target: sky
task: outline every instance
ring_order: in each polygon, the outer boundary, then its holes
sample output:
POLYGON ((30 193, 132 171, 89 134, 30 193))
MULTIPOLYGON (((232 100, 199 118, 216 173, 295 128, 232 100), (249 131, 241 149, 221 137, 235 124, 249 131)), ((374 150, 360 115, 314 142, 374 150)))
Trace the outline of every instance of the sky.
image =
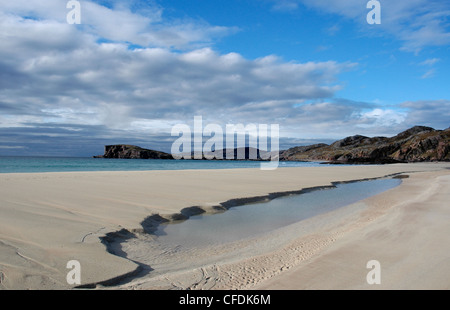
POLYGON ((202 116, 204 125, 217 124, 225 128, 226 124, 280 124, 280 148, 324 142, 328 143, 356 134, 371 136, 392 136, 415 125, 429 126, 441 130, 450 127, 450 2, 439 0, 380 0, 380 24, 369 24, 366 19, 373 7, 365 0, 176 0, 131 1, 115 0, 90 1, 80 0, 79 24, 69 23, 73 8, 66 0, 0 0, 0 156, 90 156, 102 154, 105 144, 129 144, 169 152, 177 137, 171 136, 171 129, 178 124, 193 126, 194 116, 202 116))

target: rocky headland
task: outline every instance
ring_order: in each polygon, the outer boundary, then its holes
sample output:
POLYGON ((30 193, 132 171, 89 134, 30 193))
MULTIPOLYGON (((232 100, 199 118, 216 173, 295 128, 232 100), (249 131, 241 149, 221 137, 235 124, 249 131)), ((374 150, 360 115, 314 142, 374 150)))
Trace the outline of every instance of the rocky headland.
POLYGON ((383 137, 368 137, 360 135, 351 136, 335 142, 330 145, 324 144, 318 144, 307 146, 295 147, 281 152, 280 156, 280 160, 291 161, 326 161, 330 163, 388 163, 411 162, 444 161, 450 161, 450 128, 443 130, 436 130, 430 127, 420 126, 415 126, 391 138, 383 137))

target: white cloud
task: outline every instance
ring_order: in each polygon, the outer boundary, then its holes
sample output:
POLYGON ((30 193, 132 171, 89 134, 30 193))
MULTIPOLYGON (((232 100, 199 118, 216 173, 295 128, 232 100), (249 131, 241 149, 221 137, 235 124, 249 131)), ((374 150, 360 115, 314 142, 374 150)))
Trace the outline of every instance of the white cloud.
POLYGON ((383 127, 395 125, 403 123, 406 119, 407 113, 403 111, 398 111, 391 109, 386 109, 376 108, 366 112, 364 112, 359 116, 361 124, 358 126, 369 127, 367 126, 374 127, 383 127))
POLYGON ((337 25, 339 24, 334 24, 334 25, 326 29, 326 33, 331 36, 333 36, 337 34, 341 29, 341 26, 337 25))
POLYGON ((276 0, 273 6, 273 9, 279 11, 288 11, 295 10, 298 8, 299 4, 297 1, 289 0, 278 0, 277 2, 276 0))
POLYGON ((442 59, 436 58, 429 58, 431 59, 427 59, 419 64, 419 65, 426 66, 431 66, 439 62, 442 59))
POLYGON ((23 149, 27 147, 21 146, 14 146, 0 145, 0 149, 23 149))
MULTIPOLYGON (((364 0, 289 0, 291 10, 297 9, 299 3, 323 12, 335 14, 354 20, 361 30, 379 34, 380 31, 398 39, 403 42, 402 50, 417 52, 425 47, 432 46, 444 46, 450 44, 450 32, 449 30, 450 22, 447 17, 450 15, 450 2, 446 1, 436 0, 380 1, 381 5, 381 24, 375 27, 367 25, 366 18, 369 11, 366 7, 368 1, 364 0)), ((276 5, 278 1, 272 0, 276 5)))
POLYGON ((435 69, 431 69, 427 71, 420 77, 423 79, 425 79, 433 77, 435 74, 435 69))
MULTIPOLYGON (((236 27, 213 26, 201 20, 174 20, 168 21, 163 18, 163 9, 154 3, 148 4, 148 8, 140 8, 138 12, 132 11, 132 2, 117 2, 116 7, 110 8, 88 0, 80 1, 81 9, 81 24, 77 27, 99 39, 128 43, 148 47, 172 47, 181 49, 203 44, 238 31, 236 27)), ((25 16, 31 21, 39 21, 33 27, 45 26, 46 23, 59 24, 63 29, 74 25, 67 25, 66 16, 70 10, 66 8, 67 1, 55 0, 38 1, 34 0, 16 0, 3 3, 1 10, 7 17, 14 16, 25 16)), ((53 36, 49 36, 46 41, 51 40, 53 36)))
POLYGON ((447 129, 450 125, 450 100, 443 100, 431 100, 409 101, 402 103, 400 107, 407 109, 408 113, 407 119, 404 122, 411 126, 418 125, 423 125, 433 127, 439 129, 447 129))
POLYGON ((418 64, 421 66, 424 66, 429 68, 421 77, 421 79, 425 79, 434 77, 436 72, 436 70, 433 66, 437 63, 441 61, 441 59, 439 58, 430 58, 418 64))

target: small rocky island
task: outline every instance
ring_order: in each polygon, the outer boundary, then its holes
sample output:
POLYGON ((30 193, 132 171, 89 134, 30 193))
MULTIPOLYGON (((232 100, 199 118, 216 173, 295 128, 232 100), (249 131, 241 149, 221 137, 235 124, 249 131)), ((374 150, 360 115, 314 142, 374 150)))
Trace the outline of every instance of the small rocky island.
POLYGON ((172 155, 170 154, 158 151, 147 149, 132 145, 106 145, 104 155, 93 156, 96 158, 107 158, 128 159, 173 159, 172 155))
MULTIPOLYGON (((382 164, 406 162, 450 161, 450 128, 443 130, 436 130, 430 127, 420 126, 415 126, 391 138, 383 137, 368 137, 360 135, 351 136, 328 145, 324 144, 317 144, 306 146, 300 146, 281 151, 279 155, 280 161, 321 161, 333 164, 382 164)), ((130 145, 106 145, 104 155, 94 156, 94 158, 152 159, 173 159, 171 154, 130 145)), ((237 149, 228 151, 224 150, 224 160, 229 151, 237 159, 237 149)), ((247 146, 245 150, 245 158, 249 158, 250 150, 247 146)), ((259 150, 255 150, 258 160, 261 160, 259 150)))

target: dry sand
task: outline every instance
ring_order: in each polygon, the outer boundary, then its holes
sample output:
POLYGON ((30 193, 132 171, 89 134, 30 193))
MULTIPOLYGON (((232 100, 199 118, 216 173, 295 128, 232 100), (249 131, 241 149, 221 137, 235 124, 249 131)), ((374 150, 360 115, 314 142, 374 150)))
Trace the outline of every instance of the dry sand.
MULTIPOLYGON (((178 213, 185 208, 195 206, 207 210, 229 199, 260 196, 275 192, 295 191, 304 188, 328 185, 332 182, 374 178, 399 173, 406 173, 412 176, 399 187, 331 214, 327 214, 298 225, 292 225, 251 243, 237 245, 231 255, 221 256, 220 249, 216 249, 219 260, 214 262, 205 260, 202 266, 187 260, 177 271, 164 275, 149 274, 113 288, 205 288, 259 288, 263 289, 342 288, 369 288, 365 280, 367 260, 379 259, 382 269, 382 288, 449 288, 449 211, 448 207, 450 164, 402 164, 379 166, 329 166, 309 168, 282 168, 272 171, 253 169, 127 172, 97 172, 0 174, 0 289, 68 289, 74 287, 66 282, 68 260, 78 260, 81 264, 81 279, 83 285, 94 283, 109 284, 124 276, 136 273, 139 265, 131 260, 108 253, 100 238, 109 233, 124 229, 138 233, 142 228, 141 222, 151 214, 169 215, 178 213)), ((138 239, 127 240, 123 245, 130 258, 136 256, 145 259, 146 250, 140 249, 138 239)))

